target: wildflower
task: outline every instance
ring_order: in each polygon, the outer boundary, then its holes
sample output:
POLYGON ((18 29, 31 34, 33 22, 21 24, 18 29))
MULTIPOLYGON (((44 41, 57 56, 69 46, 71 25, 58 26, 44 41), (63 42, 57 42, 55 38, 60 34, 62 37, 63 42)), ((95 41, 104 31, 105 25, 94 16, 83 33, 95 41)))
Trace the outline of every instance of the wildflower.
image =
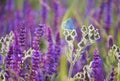
POLYGON ((42 1, 42 6, 41 4, 42 10, 41 9, 42 12, 42 16, 41 14, 42 18, 42 22, 43 24, 47 24, 47 17, 48 11, 45 5, 47 5, 47 0, 42 0, 41 3, 42 1))
POLYGON ((59 20, 59 15, 60 17, 59 12, 59 8, 60 10, 59 5, 60 7, 59 1, 54 0, 53 3, 54 14, 54 18, 53 22, 55 22, 53 24, 54 30, 55 32, 58 28, 59 20))
POLYGON ((88 16, 89 16, 89 13, 90 15, 95 7, 95 1, 93 0, 87 0, 86 3, 87 1, 86 6, 87 4, 86 11, 85 17, 88 16))
POLYGON ((35 35, 33 41, 33 49, 37 50, 41 49, 39 47, 40 37, 42 37, 44 32, 44 25, 40 24, 38 28, 36 28, 35 33, 34 31, 35 35))
POLYGON ((95 81, 104 81, 106 78, 104 69, 102 60, 99 55, 98 50, 96 50, 95 49, 94 54, 92 65, 92 69, 94 80, 95 81))
POLYGON ((55 58, 53 57, 55 57, 54 53, 55 55, 54 50, 54 46, 52 36, 51 30, 52 29, 48 28, 48 32, 47 39, 49 44, 48 45, 48 50, 46 56, 47 54, 46 67, 46 73, 50 75, 52 75, 56 70, 56 68, 54 64, 55 64, 55 58))
POLYGON ((56 35, 56 42, 54 52, 55 65, 56 67, 55 67, 57 71, 57 66, 58 67, 60 63, 59 63, 61 52, 61 41, 59 31, 56 35))
POLYGON ((108 39, 107 45, 109 49, 111 49, 113 45, 113 40, 112 36, 109 36, 108 39))
POLYGON ((104 27, 105 25, 105 29, 107 33, 108 35, 109 33, 110 27, 112 23, 112 0, 108 0, 105 4, 104 13, 104 19, 105 17, 104 21, 105 22, 104 25, 105 23, 104 27))
POLYGON ((22 50, 26 48, 26 28, 24 27, 20 27, 19 34, 19 38, 18 42, 19 40, 19 45, 21 49, 22 50))
POLYGON ((10 78, 10 74, 9 70, 10 68, 13 69, 14 57, 13 59, 14 50, 13 46, 10 46, 9 50, 5 59, 5 69, 9 71, 6 71, 5 76, 6 79, 9 79, 10 78))
MULTIPOLYGON (((42 79, 44 77, 40 77, 38 76, 39 74, 38 70, 39 71, 40 70, 39 66, 40 68, 41 54, 43 53, 41 53, 39 45, 40 39, 43 35, 44 31, 44 27, 41 23, 41 26, 40 24, 38 28, 36 28, 35 34, 34 32, 35 36, 33 42, 33 48, 34 50, 32 56, 32 68, 31 79, 34 81, 39 81, 37 80, 41 78, 42 79)), ((42 81, 43 80, 41 80, 41 81, 42 81)))

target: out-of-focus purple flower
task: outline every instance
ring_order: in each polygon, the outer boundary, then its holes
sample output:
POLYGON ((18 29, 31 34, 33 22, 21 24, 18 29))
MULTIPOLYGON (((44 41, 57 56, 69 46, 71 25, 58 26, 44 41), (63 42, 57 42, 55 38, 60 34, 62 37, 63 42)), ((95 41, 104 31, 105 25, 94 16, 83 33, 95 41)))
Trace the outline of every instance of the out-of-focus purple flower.
POLYGON ((95 1, 93 0, 87 0, 86 3, 87 6, 86 9, 85 17, 89 16, 89 14, 90 16, 92 12, 95 7, 95 1))
POLYGON ((104 11, 104 23, 105 21, 104 25, 105 29, 108 35, 109 33, 109 32, 112 22, 112 0, 108 0, 105 4, 104 11))
POLYGON ((104 81, 106 79, 105 70, 104 69, 102 60, 99 55, 98 50, 95 50, 94 53, 93 61, 92 66, 92 71, 94 79, 94 81, 104 81))
POLYGON ((56 69, 57 71, 57 68, 60 63, 59 63, 61 52, 61 43, 60 34, 59 31, 56 35, 56 41, 54 53, 54 57, 56 64, 55 62, 56 69))
POLYGON ((22 10, 18 9, 16 9, 14 13, 15 17, 14 21, 14 25, 15 29, 18 27, 23 25, 23 14, 22 10))
POLYGON ((45 5, 46 3, 47 5, 47 0, 42 0, 42 16, 41 14, 42 18, 42 22, 43 24, 47 24, 47 17, 48 11, 45 5))
POLYGON ((60 14, 59 13, 60 9, 59 6, 59 4, 60 6, 59 1, 55 0, 53 0, 53 8, 54 14, 53 27, 53 31, 58 31, 59 18, 60 14))
POLYGON ((113 41, 113 37, 111 36, 108 37, 107 45, 109 49, 112 47, 114 42, 113 41))
POLYGON ((105 5, 103 0, 101 0, 101 4, 99 8, 95 10, 92 16, 92 20, 91 18, 90 23, 91 23, 95 26, 93 27, 98 27, 99 29, 98 24, 95 23, 98 22, 96 23, 101 23, 101 20, 103 15, 104 9, 104 5, 105 5))
POLYGON ((6 29, 7 33, 9 33, 11 29, 12 31, 14 27, 13 24, 13 22, 12 22, 14 18, 13 13, 15 7, 14 2, 14 0, 7 0, 6 3, 5 10, 6 12, 5 16, 6 14, 6 20, 7 24, 5 25, 7 25, 6 29))
POLYGON ((105 5, 104 7, 105 3, 104 0, 101 0, 101 3, 98 16, 98 22, 100 22, 102 18, 104 10, 105 5))
POLYGON ((55 62, 54 53, 54 46, 53 42, 52 35, 50 27, 48 27, 48 31, 47 38, 49 44, 48 45, 48 51, 46 55, 47 55, 46 64, 45 62, 46 72, 47 74, 52 75, 56 70, 55 62))
POLYGON ((14 0, 6 0, 6 4, 5 9, 7 11, 14 10, 15 6, 14 3, 15 5, 14 0))
POLYGON ((110 74, 110 78, 109 81, 114 81, 115 73, 114 72, 114 68, 112 68, 112 70, 110 74))
POLYGON ((60 34, 59 31, 56 35, 56 39, 55 52, 55 56, 56 58, 54 59, 59 60, 60 55, 61 51, 61 43, 60 34))
POLYGON ((32 46, 32 42, 34 38, 32 37, 34 37, 34 33, 31 32, 34 32, 36 27, 38 23, 36 20, 39 19, 35 16, 37 16, 36 12, 32 7, 32 5, 29 0, 24 0, 24 7, 23 11, 24 15, 24 23, 26 24, 24 24, 27 29, 27 39, 29 39, 29 41, 25 42, 28 44, 26 45, 32 46))
POLYGON ((0 65, 4 64, 3 63, 3 57, 4 56, 0 55, 0 65))

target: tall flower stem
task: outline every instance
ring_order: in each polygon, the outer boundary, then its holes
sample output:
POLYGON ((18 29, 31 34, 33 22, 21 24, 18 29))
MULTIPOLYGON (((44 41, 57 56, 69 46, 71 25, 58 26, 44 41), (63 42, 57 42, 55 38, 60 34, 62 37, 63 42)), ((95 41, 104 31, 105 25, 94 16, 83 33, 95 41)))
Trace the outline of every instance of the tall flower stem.
POLYGON ((72 61, 70 64, 69 75, 68 76, 70 80, 70 76, 71 77, 74 64, 72 61))

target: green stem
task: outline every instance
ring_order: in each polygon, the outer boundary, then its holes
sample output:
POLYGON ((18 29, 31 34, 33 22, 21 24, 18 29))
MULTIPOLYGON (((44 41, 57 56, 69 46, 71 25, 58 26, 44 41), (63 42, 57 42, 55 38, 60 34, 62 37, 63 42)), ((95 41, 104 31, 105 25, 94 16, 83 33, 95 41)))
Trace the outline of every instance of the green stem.
POLYGON ((74 65, 72 61, 70 64, 69 75, 68 73, 69 80, 71 78, 73 67, 74 65))

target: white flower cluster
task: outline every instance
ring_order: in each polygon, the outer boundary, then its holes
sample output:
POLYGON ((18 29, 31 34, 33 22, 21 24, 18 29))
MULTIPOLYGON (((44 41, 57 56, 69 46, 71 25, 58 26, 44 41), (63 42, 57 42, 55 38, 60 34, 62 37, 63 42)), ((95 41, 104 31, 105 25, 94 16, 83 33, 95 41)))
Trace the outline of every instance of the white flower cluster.
POLYGON ((9 47, 14 41, 14 33, 12 31, 4 37, 1 37, 0 40, 0 53, 2 54, 3 53, 7 53, 9 49, 9 47))
POLYGON ((112 47, 112 51, 113 51, 119 63, 120 61, 120 48, 114 44, 112 47))
POLYGON ((100 38, 100 36, 97 28, 96 30, 93 25, 91 25, 87 27, 85 26, 84 25, 81 29, 82 33, 82 39, 78 44, 79 49, 80 51, 84 49, 84 47, 85 47, 93 43, 98 39, 100 38))
MULTIPOLYGON (((76 30, 71 27, 71 24, 70 27, 68 27, 64 28, 65 41, 66 40, 68 44, 68 51, 66 55, 67 57, 67 59, 70 63, 69 76, 68 74, 69 79, 71 76, 73 67, 76 62, 81 56, 81 54, 85 48, 89 45, 93 43, 98 39, 100 38, 100 36, 97 28, 96 30, 93 25, 91 25, 87 27, 83 26, 81 29, 82 33, 82 39, 78 44, 78 49, 76 49, 73 55, 73 50, 74 46, 73 43, 75 39, 75 38, 77 35, 76 30)), ((81 78, 81 74, 79 73, 75 75, 75 77, 79 76, 77 77, 81 78)), ((84 72, 87 72, 91 70, 91 68, 90 68, 86 68, 89 70, 84 72)), ((88 72, 87 74, 89 74, 88 72)))
POLYGON ((83 81, 87 81, 85 80, 86 78, 86 74, 88 77, 89 81, 91 81, 92 76, 93 78, 92 69, 92 65, 93 61, 92 63, 91 61, 89 65, 85 65, 83 68, 83 72, 81 72, 75 73, 77 74, 73 77, 77 79, 82 79, 83 81))
POLYGON ((76 30, 65 30, 64 33, 66 41, 69 43, 73 42, 76 36, 77 35, 76 30))
POLYGON ((112 49, 110 51, 114 52, 113 53, 116 57, 118 61, 118 75, 120 75, 120 48, 114 44, 112 47, 112 49))

